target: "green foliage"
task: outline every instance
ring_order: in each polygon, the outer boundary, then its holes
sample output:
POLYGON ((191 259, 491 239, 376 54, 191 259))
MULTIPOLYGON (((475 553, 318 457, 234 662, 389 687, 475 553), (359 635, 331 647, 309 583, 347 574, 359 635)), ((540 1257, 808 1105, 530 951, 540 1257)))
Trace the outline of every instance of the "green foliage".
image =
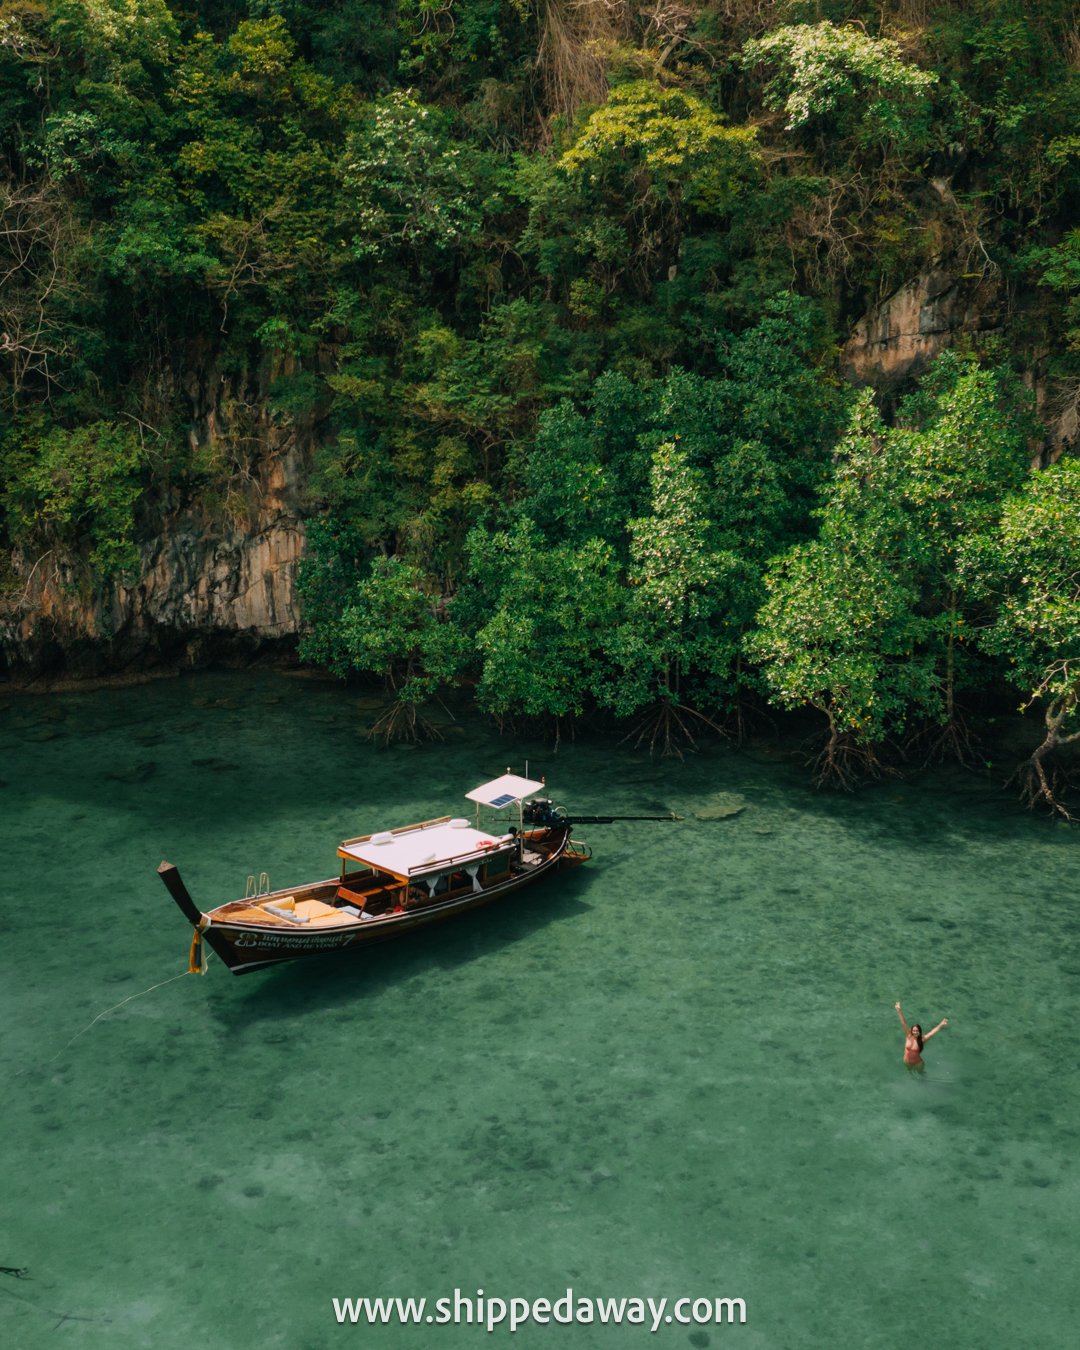
POLYGON ((1068 0, 989 0, 976 6, 940 5, 930 35, 934 61, 953 78, 953 123, 946 132, 950 141, 977 149, 986 171, 976 173, 973 188, 991 197, 1014 217, 996 234, 1011 248, 1026 250, 1032 242, 1027 227, 1036 222, 1068 221, 1075 208, 1076 164, 1069 148, 1080 106, 1080 71, 1075 60, 1075 6, 1068 0))
POLYGON ((1007 659, 1009 678, 1025 695, 1024 711, 1037 701, 1043 707, 1044 738, 1019 773, 1023 795, 1031 806, 1043 806, 1066 818, 1073 819, 1060 796, 1062 784, 1054 757, 1063 747, 1080 744, 1080 460, 1068 458, 1033 474, 1021 490, 1006 501, 999 525, 965 541, 960 564, 970 584, 987 602, 987 617, 975 636, 982 650, 1007 659))
POLYGON ((351 600, 341 614, 341 642, 352 668, 383 676, 391 687, 410 700, 419 700, 432 691, 432 680, 422 666, 423 655, 437 622, 437 605, 425 591, 423 573, 397 559, 380 559, 373 561, 369 574, 356 584, 351 600))
POLYGON ((341 613, 352 602, 356 588, 369 565, 370 555, 362 535, 338 516, 327 513, 309 522, 307 536, 308 551, 300 566, 297 582, 297 593, 303 608, 305 627, 300 643, 300 658, 326 667, 343 677, 352 670, 351 658, 342 634, 341 613))
POLYGON ((810 705, 826 715, 831 730, 877 744, 889 731, 902 728, 912 708, 925 707, 933 698, 934 679, 925 653, 917 650, 926 626, 916 613, 918 594, 911 582, 856 535, 845 545, 834 534, 830 539, 796 547, 782 558, 767 577, 768 598, 760 613, 758 630, 747 642, 748 655, 761 663, 772 699, 784 709, 810 705))
POLYGON ((927 95, 937 81, 936 73, 923 71, 903 59, 899 45, 889 38, 872 38, 859 29, 822 22, 815 25, 800 24, 777 28, 763 37, 744 44, 741 62, 748 67, 763 65, 777 69, 764 88, 765 105, 786 112, 789 132, 811 124, 854 136, 861 145, 892 143, 903 148, 924 138, 928 124, 927 95))
POLYGON ((422 571, 398 558, 376 557, 366 566, 354 560, 351 566, 342 562, 343 550, 340 536, 332 550, 316 543, 312 560, 305 565, 302 585, 312 629, 303 640, 301 653, 306 659, 319 661, 341 676, 356 672, 378 676, 402 703, 418 703, 431 696, 441 681, 452 678, 458 657, 455 635, 445 631, 438 594, 433 594, 422 571))
POLYGON ((73 553, 86 546, 88 564, 98 581, 132 571, 139 561, 135 542, 136 510, 142 491, 148 456, 134 428, 105 421, 91 423, 72 431, 45 427, 37 418, 5 441, 0 462, 6 487, 1 501, 10 538, 23 548, 60 548, 73 553))
POLYGON ((1065 297, 1066 305, 1065 314, 1068 327, 1065 335, 1072 351, 1080 351, 1080 228, 1074 228, 1067 233, 1061 242, 1051 247, 1036 248, 1027 254, 1026 262, 1040 271, 1040 281, 1065 297))
POLYGON ((49 7, 51 12, 50 35, 61 47, 78 53, 82 71, 89 80, 111 79, 125 81, 146 71, 163 68, 173 58, 179 33, 177 21, 165 0, 56 0, 49 7))
POLYGON ((839 383, 836 347, 864 311, 930 265, 1002 279, 1001 363, 1037 370, 1059 404, 1076 384, 1080 86, 1068 0, 979 0, 978 5, 712 6, 686 17, 574 5, 535 10, 520 0, 207 0, 193 9, 153 0, 0 0, 0 414, 10 426, 0 467, 6 544, 58 549, 102 577, 131 565, 162 512, 249 497, 284 447, 310 451, 304 654, 339 671, 382 676, 410 707, 444 681, 466 681, 497 716, 740 714, 750 690, 783 706, 820 706, 840 736, 867 748, 918 723, 954 724, 959 696, 1021 667, 1031 688, 1042 675, 994 632, 1021 585, 963 561, 976 538, 1001 553, 1001 503, 1023 497, 1029 449, 1021 399, 1003 374, 947 358, 912 397, 890 390, 886 420, 839 383))
POLYGON ((969 585, 987 602, 987 616, 975 636, 983 650, 1008 659, 1010 680, 1029 695, 1048 679, 1047 694, 1060 696, 1080 675, 1080 460, 1065 457, 1052 466, 1032 474, 1021 490, 1006 499, 999 523, 963 541, 959 566, 969 585))
POLYGON ((587 413, 580 410, 568 399, 541 414, 535 442, 522 446, 511 468, 519 486, 524 511, 553 543, 578 544, 595 536, 611 542, 624 563, 628 560, 627 520, 646 509, 649 453, 641 444, 655 406, 655 390, 638 384, 618 373, 609 371, 599 377, 591 388, 587 413))
MULTIPOLYGON (((519 246, 536 261, 537 272, 557 288, 577 326, 612 330, 612 344, 638 347, 652 364, 664 363, 664 338, 657 330, 655 306, 646 319, 646 332, 634 331, 643 316, 630 308, 639 298, 648 301, 675 267, 687 233, 730 218, 760 179, 760 162, 753 128, 726 126, 724 117, 687 90, 668 89, 648 80, 613 87, 605 104, 586 117, 569 146, 556 160, 526 160, 520 164, 515 189, 527 204, 530 216, 519 246)), ((675 320, 670 341, 678 342, 680 324, 675 320)))
POLYGON ((826 715, 831 732, 879 743, 889 731, 902 727, 912 706, 925 708, 933 696, 933 679, 924 653, 918 650, 927 623, 916 611, 919 595, 906 516, 897 491, 898 468, 869 393, 860 398, 838 450, 837 466, 822 507, 820 538, 794 548, 777 560, 765 578, 768 596, 746 650, 761 665, 770 696, 784 708, 810 705, 826 715))
POLYGON ((620 180, 643 171, 648 184, 646 191, 660 199, 678 196, 702 214, 725 214, 753 178, 756 162, 754 129, 750 127, 728 128, 723 117, 698 98, 683 90, 667 89, 648 81, 638 81, 613 88, 605 105, 590 115, 571 147, 561 157, 560 164, 565 170, 582 174, 591 185, 610 175, 620 180))
POLYGON ((625 718, 658 704, 685 709, 688 698, 710 712, 731 709, 747 676, 740 659, 743 638, 763 597, 761 578, 766 559, 807 530, 809 510, 843 401, 814 367, 823 339, 813 306, 783 299, 750 331, 716 337, 717 378, 710 379, 679 369, 662 381, 636 382, 610 371, 596 381, 584 409, 566 400, 541 416, 536 439, 510 465, 520 492, 513 508, 518 523, 505 531, 475 530, 470 538, 469 605, 458 614, 485 634, 482 698, 494 711, 511 712, 519 694, 531 710, 558 715, 582 710, 588 700, 625 718), (580 617, 582 630, 563 635, 568 613, 580 617), (585 581, 587 559, 596 569, 595 586, 585 581), (521 679, 510 678, 516 660, 522 661, 521 679))
POLYGON ((615 635, 613 648, 620 667, 620 678, 609 692, 607 700, 621 716, 648 705, 657 697, 678 704, 683 681, 693 674, 705 681, 718 676, 723 680, 737 652, 737 644, 725 620, 732 578, 738 573, 738 556, 720 548, 715 525, 705 513, 711 500, 703 474, 692 466, 689 456, 677 441, 663 443, 651 457, 649 514, 629 521, 631 594, 625 625, 615 635))
POLYGON ((469 584, 455 606, 455 620, 473 633, 480 673, 475 695, 481 707, 499 716, 523 715, 560 717, 579 714, 598 696, 609 669, 608 647, 611 627, 618 619, 623 600, 612 548, 596 537, 576 545, 550 545, 527 519, 505 532, 474 531, 469 538, 469 584))
POLYGON ((419 259, 432 250, 437 254, 452 249, 476 235, 483 217, 476 198, 477 156, 450 139, 448 119, 440 110, 419 103, 409 91, 396 91, 371 105, 367 126, 349 141, 343 172, 345 222, 358 257, 378 259, 404 249, 419 259))
POLYGON ((138 152, 134 140, 120 139, 107 127, 103 127, 100 118, 89 112, 69 111, 52 115, 46 123, 43 138, 43 157, 52 178, 58 181, 78 175, 89 175, 98 170, 103 162, 111 161, 119 166, 128 161, 138 152))
POLYGON ((766 577, 769 596, 746 650, 761 665, 767 686, 781 706, 808 704, 825 713, 831 729, 872 747, 918 718, 949 729, 957 720, 955 695, 972 678, 966 649, 980 602, 960 561, 966 539, 993 526, 1006 496, 1024 481, 1031 427, 1024 398, 1006 375, 976 367, 948 353, 933 366, 917 392, 902 403, 895 426, 886 428, 867 393, 858 401, 821 499, 819 538, 781 558, 766 577))

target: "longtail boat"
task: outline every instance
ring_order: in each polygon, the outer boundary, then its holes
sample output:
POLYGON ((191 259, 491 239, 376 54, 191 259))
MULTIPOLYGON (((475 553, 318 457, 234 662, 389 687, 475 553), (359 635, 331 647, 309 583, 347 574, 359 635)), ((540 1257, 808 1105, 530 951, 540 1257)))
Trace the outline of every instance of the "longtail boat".
POLYGON ((475 806, 475 819, 443 817, 345 840, 338 845, 339 875, 286 889, 247 895, 204 912, 197 907, 174 864, 162 861, 157 872, 194 931, 189 962, 192 972, 206 970, 203 940, 235 975, 301 958, 359 950, 496 901, 562 868, 578 866, 592 856, 589 846, 571 837, 574 825, 634 819, 675 819, 670 817, 569 816, 549 799, 533 797, 545 784, 509 772, 465 794, 475 806), (517 824, 506 827, 510 810, 516 812, 517 824))

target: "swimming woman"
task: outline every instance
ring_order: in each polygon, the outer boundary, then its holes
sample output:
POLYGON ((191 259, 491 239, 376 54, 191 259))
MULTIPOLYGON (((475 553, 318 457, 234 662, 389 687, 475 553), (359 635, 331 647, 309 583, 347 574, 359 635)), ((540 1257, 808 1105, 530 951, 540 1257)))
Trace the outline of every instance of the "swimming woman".
POLYGON ((944 1019, 924 1036, 920 1024, 914 1023, 909 1027, 904 1018, 900 1002, 896 1002, 895 1006, 906 1036, 903 1058, 903 1062, 909 1071, 922 1072, 926 1068, 921 1053, 924 1043, 948 1025, 948 1018, 944 1019))

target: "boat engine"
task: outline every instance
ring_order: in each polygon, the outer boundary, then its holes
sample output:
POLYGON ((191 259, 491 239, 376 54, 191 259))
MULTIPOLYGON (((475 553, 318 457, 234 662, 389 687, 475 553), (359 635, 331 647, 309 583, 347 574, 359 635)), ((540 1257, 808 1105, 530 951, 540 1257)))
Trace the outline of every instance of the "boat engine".
POLYGON ((536 798, 523 803, 523 822, 529 825, 552 827, 568 824, 566 813, 563 808, 554 806, 551 799, 536 798))

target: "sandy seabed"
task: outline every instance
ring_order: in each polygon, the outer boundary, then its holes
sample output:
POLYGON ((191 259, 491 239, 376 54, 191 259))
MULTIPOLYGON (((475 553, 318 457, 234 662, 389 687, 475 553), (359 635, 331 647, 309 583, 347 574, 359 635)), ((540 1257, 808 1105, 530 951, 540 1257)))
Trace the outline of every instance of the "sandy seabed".
POLYGON ((1029 817, 988 785, 946 774, 842 798, 818 795, 786 759, 710 746, 681 762, 647 758, 589 737, 551 749, 466 721, 442 744, 380 751, 358 733, 371 714, 351 692, 269 673, 203 675, 135 687, 8 700, 0 724, 4 1198, 0 1264, 29 1271, 27 1280, 0 1274, 0 1340, 20 1350, 66 1341, 86 1347, 377 1347, 709 1347, 979 1350, 1056 1350, 1072 1342, 1080 1315, 1078 996, 1080 989, 1080 833, 1029 817), (218 964, 124 1004, 63 1047, 105 1009, 186 969, 189 930, 153 873, 162 857, 175 862, 203 908, 243 893, 245 876, 267 870, 275 887, 333 874, 339 838, 464 809, 464 791, 526 759, 557 801, 583 812, 680 812, 682 823, 582 828, 594 861, 499 907, 368 954, 233 978, 218 964), (332 1297, 561 1297, 568 1286, 584 1297, 742 1297, 745 1325, 531 1326, 338 1327, 332 1297), (912 1020, 951 1023, 927 1048, 925 1077, 905 1074, 895 999, 912 1020))

